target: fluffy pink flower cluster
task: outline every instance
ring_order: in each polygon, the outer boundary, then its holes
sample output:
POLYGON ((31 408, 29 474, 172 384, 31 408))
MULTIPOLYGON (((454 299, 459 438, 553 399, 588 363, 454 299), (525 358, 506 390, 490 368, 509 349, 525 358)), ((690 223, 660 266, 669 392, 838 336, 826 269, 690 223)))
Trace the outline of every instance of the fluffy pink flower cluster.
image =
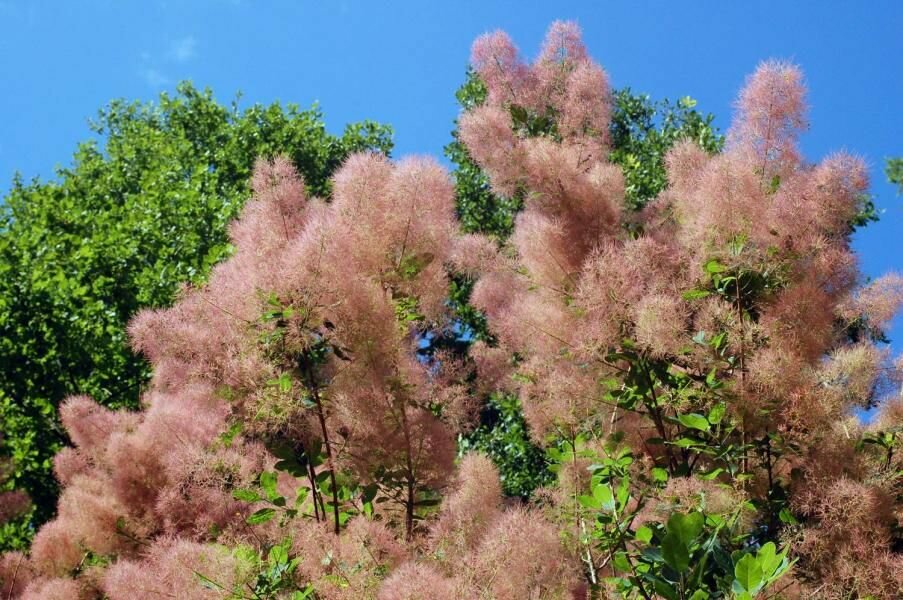
MULTIPOLYGON (((806 448, 831 438, 844 453, 840 464, 852 464, 856 450, 849 431, 863 428, 850 418, 853 408, 884 404, 883 426, 900 427, 890 416, 896 405, 885 394, 899 392, 899 370, 873 341, 903 303, 899 276, 891 275, 863 288, 850 242, 851 226, 868 183, 862 159, 837 153, 814 165, 802 162, 796 138, 806 125, 803 76, 796 66, 780 62, 762 63, 741 92, 725 152, 711 157, 690 140, 678 143, 666 157, 670 186, 638 215, 623 210, 623 181, 604 154, 608 114, 590 108, 604 102, 608 87, 601 69, 590 63, 572 25, 553 25, 540 58, 532 65, 522 64, 508 37, 499 32, 477 40, 472 63, 488 89, 488 101, 461 118, 461 139, 499 194, 520 194, 526 201, 509 244, 492 257, 490 240, 474 236, 467 242, 481 257, 469 266, 480 275, 471 301, 486 314, 500 347, 477 346, 473 354, 484 382, 518 391, 535 440, 576 439, 579 434, 604 429, 621 432, 637 452, 659 461, 668 450, 643 442, 649 437, 671 438, 679 429, 651 414, 638 416, 613 407, 604 400, 610 381, 622 381, 631 365, 611 353, 629 347, 651 360, 666 360, 673 370, 703 382, 708 375, 724 382, 728 410, 746 441, 773 434, 806 448), (514 118, 522 107, 533 117, 553 120, 552 134, 518 130, 514 118), (584 86, 588 73, 597 74, 595 85, 584 86), (709 342, 721 335, 724 351, 709 342)), ((750 467, 748 490, 764 490, 777 476, 791 481, 791 472, 810 473, 794 485, 821 496, 845 475, 840 465, 828 476, 818 455, 803 451, 780 462, 775 471, 750 467)), ((663 386, 656 390, 667 411, 706 413, 712 406, 675 395, 663 386)), ((871 494, 899 493, 898 480, 877 477, 874 466, 857 474, 871 494)), ((903 564, 895 554, 893 574, 880 585, 899 588, 903 564)), ((855 561, 838 558, 844 567, 825 567, 824 573, 856 571, 855 561)), ((884 528, 899 524, 900 512, 885 515, 884 528)))
POLYGON ((462 598, 493 598, 501 600, 528 598, 578 598, 586 592, 572 556, 562 546, 557 528, 538 511, 517 508, 503 509, 498 474, 493 464, 483 455, 467 455, 461 461, 456 488, 447 497, 418 560, 404 563, 386 580, 379 593, 378 600, 452 600, 462 598))
MULTIPOLYGON (((12 491, 0 492, 0 524, 1 524, 25 512, 30 506, 30 500, 27 494, 18 489, 12 491)), ((10 465, 8 461, 0 461, 0 482, 2 482, 8 477, 8 469, 10 465)), ((2 441, 2 434, 0 434, 0 441, 2 441)))
MULTIPOLYGON (((98 589, 111 598, 134 598, 161 588, 208 598, 210 592, 190 583, 200 561, 226 582, 241 581, 234 553, 203 545, 213 539, 259 545, 268 532, 252 532, 244 522, 255 506, 233 499, 233 489, 252 487, 258 474, 275 461, 264 445, 275 440, 303 449, 327 442, 331 469, 351 472, 362 484, 378 481, 379 469, 395 471, 408 487, 439 489, 453 472, 456 426, 468 420, 468 399, 454 379, 452 362, 423 364, 416 358, 416 332, 397 318, 400 305, 418 313, 420 322, 442 327, 447 321, 445 302, 448 287, 445 265, 457 231, 453 210, 453 187, 446 172, 430 159, 408 159, 394 165, 381 155, 353 155, 335 177, 332 203, 308 199, 296 170, 285 159, 258 163, 253 180, 254 198, 230 231, 236 253, 215 269, 205 287, 185 290, 174 308, 142 312, 129 327, 135 346, 151 360, 156 372, 140 413, 109 411, 85 397, 71 397, 62 408, 62 421, 74 444, 56 457, 56 474, 64 487, 57 518, 39 531, 29 558, 10 584, 28 597, 49 593, 47 585, 74 586, 67 577, 78 573, 82 595, 98 589), (105 570, 94 566, 101 557, 118 557, 115 565, 105 570), (324 351, 318 361, 302 361, 316 347, 324 351), (279 307, 280 319, 267 318, 274 305, 279 307)), ((394 519, 390 501, 380 513, 384 519, 394 519)), ((325 508, 315 517, 326 520, 325 508)))

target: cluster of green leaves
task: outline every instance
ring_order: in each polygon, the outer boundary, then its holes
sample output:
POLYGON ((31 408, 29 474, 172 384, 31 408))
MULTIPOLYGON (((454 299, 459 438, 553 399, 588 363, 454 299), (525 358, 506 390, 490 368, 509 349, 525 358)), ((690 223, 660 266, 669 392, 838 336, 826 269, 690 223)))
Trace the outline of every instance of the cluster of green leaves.
POLYGON ((482 409, 478 427, 469 434, 459 439, 459 449, 462 454, 473 451, 487 455, 499 469, 503 493, 512 497, 528 498, 535 489, 552 483, 554 478, 547 455, 530 440, 528 428, 522 413, 519 401, 515 395, 500 393, 491 395, 482 409))
MULTIPOLYGON (((325 460, 325 455, 321 453, 311 456, 291 452, 285 447, 274 449, 280 459, 275 466, 275 471, 263 471, 258 477, 256 487, 233 489, 233 497, 241 502, 266 504, 248 516, 246 522, 250 525, 259 525, 277 518, 282 526, 299 516, 310 519, 322 519, 327 512, 331 513, 333 501, 332 482, 328 472, 321 468, 325 460), (287 498, 277 490, 278 472, 287 473, 296 479, 294 498, 287 498), (301 483, 309 475, 308 464, 313 468, 315 484, 301 483)), ((337 489, 334 497, 338 500, 340 525, 344 526, 350 518, 359 515, 372 516, 375 502, 387 501, 384 497, 377 498, 378 487, 374 484, 361 486, 341 474, 337 479, 337 489)))
POLYGON ((329 177, 350 152, 366 149, 388 153, 392 145, 390 128, 369 121, 348 126, 340 137, 327 133, 318 107, 302 111, 293 105, 222 106, 210 93, 182 83, 174 95, 162 94, 158 103, 111 102, 91 125, 96 139, 78 146, 70 167, 58 170, 55 180, 24 182, 18 175, 0 207, 0 428, 5 434, 3 451, 17 466, 6 486, 26 490, 34 500, 35 513, 0 530, 1 547, 23 547, 34 527, 53 515, 57 489, 51 473, 52 458, 65 439, 55 414, 60 400, 71 394, 86 393, 109 407, 136 407, 140 389, 148 376, 148 365, 128 348, 124 324, 141 308, 169 305, 180 283, 203 281, 212 266, 229 254, 226 226, 247 199, 252 166, 256 158, 287 154, 299 169, 311 194, 329 196, 329 177))
MULTIPOLYGON (((378 495, 388 474, 377 474, 378 483, 361 485, 344 472, 334 474, 325 468, 326 455, 319 443, 311 452, 296 452, 285 444, 268 447, 280 459, 274 466, 275 470, 260 473, 254 486, 234 489, 232 494, 235 499, 260 507, 246 517, 245 522, 252 527, 277 519, 281 527, 285 527, 292 519, 300 518, 330 521, 333 506, 337 508, 339 526, 344 527, 350 518, 357 516, 373 519, 375 505, 390 500, 387 495, 378 495), (292 498, 286 498, 277 487, 280 472, 295 478, 295 492, 292 498)), ((287 540, 282 544, 271 547, 266 561, 259 560, 255 551, 249 548, 245 550, 253 571, 257 573, 254 585, 233 590, 229 600, 262 600, 288 597, 292 600, 314 599, 319 597, 313 582, 299 587, 294 574, 301 557, 290 557, 291 541, 287 540)), ((204 586, 221 591, 225 589, 200 573, 196 573, 204 586)), ((438 505, 438 497, 434 495, 429 501, 421 500, 420 505, 438 505)), ((333 583, 342 586, 341 575, 328 575, 336 579, 333 583)), ((354 565, 342 565, 340 571, 358 568, 354 565)), ((331 554, 327 553, 324 561, 337 560, 331 554)))
MULTIPOLYGON (((884 461, 885 469, 890 468, 895 451, 903 444, 903 427, 898 426, 878 431, 865 433, 858 442, 857 446, 860 451, 864 450, 869 446, 884 454, 884 461)), ((903 473, 898 473, 902 478, 903 473)))
MULTIPOLYGON (((697 112, 695 99, 684 97, 674 104, 668 100, 652 101, 648 95, 634 93, 627 87, 614 92, 612 117, 609 132, 611 143, 610 160, 621 167, 625 176, 626 201, 630 208, 638 210, 665 188, 667 181, 664 159, 666 153, 678 140, 691 139, 709 153, 717 153, 723 148, 724 138, 713 125, 714 115, 697 112)), ((453 141, 445 147, 445 155, 455 166, 456 199, 458 215, 463 231, 484 233, 503 239, 510 235, 517 212, 522 208, 522 197, 502 198, 492 193, 487 176, 474 162, 461 142, 456 128, 452 133, 453 141)), ((549 119, 531 115, 521 107, 514 106, 510 108, 515 126, 523 135, 554 135, 554 125, 549 119)), ((486 86, 471 69, 463 85, 455 93, 462 110, 467 110, 484 103, 487 93, 486 86)))
MULTIPOLYGON (((749 503, 742 503, 729 514, 708 514, 700 510, 672 513, 665 523, 645 521, 637 525, 637 518, 644 509, 646 496, 634 496, 636 487, 630 467, 635 459, 629 449, 613 446, 601 457, 588 450, 582 440, 576 440, 571 444, 561 444, 550 453, 555 462, 553 468, 558 471, 563 464, 578 459, 594 459, 589 468, 591 476, 586 493, 576 497, 580 508, 591 516, 589 526, 584 526, 579 546, 592 583, 597 586, 606 584, 624 598, 645 598, 662 597, 671 600, 703 600, 719 598, 739 598, 750 600, 768 588, 787 572, 792 563, 787 557, 787 549, 779 552, 772 541, 759 545, 737 527, 742 512, 755 510, 749 503), (602 581, 596 576, 603 566, 610 566, 613 574, 602 581)), ((654 487, 664 485, 670 477, 667 470, 659 468, 652 471, 650 484, 654 487)), ((703 419, 707 424, 703 429, 710 428, 710 419, 703 419)))
MULTIPOLYGON (((622 379, 612 379, 606 382, 608 389, 602 401, 618 409, 638 414, 649 420, 654 427, 655 434, 643 441, 648 448, 659 448, 662 464, 651 470, 655 481, 665 481, 669 477, 699 477, 704 480, 714 480, 725 474, 731 481, 740 482, 749 477, 744 468, 754 447, 744 440, 737 423, 726 417, 727 405, 717 363, 708 374, 693 374, 666 360, 651 357, 628 340, 624 340, 620 349, 605 356, 606 362, 626 364, 622 379)), ((734 357, 726 355, 726 337, 722 332, 708 339, 705 332, 699 332, 693 342, 709 349, 728 368, 736 362, 734 357)))
POLYGON ((624 574, 609 581, 624 595, 645 595, 639 589, 651 590, 669 600, 706 600, 712 598, 734 598, 738 600, 751 600, 771 586, 787 572, 792 563, 787 557, 787 549, 778 552, 774 542, 767 542, 754 552, 744 548, 729 552, 730 543, 740 541, 723 538, 722 531, 729 528, 730 520, 718 515, 707 515, 701 512, 681 513, 671 514, 666 524, 644 525, 633 532, 636 550, 616 554, 613 562, 615 569, 624 574))
POLYGON ((721 151, 725 140, 713 125, 714 115, 698 113, 695 109, 697 102, 689 96, 680 98, 675 104, 666 99, 653 102, 647 94, 634 94, 629 88, 622 88, 614 92, 614 109, 610 126, 611 148, 610 160, 621 167, 625 178, 625 199, 629 208, 639 210, 667 186, 667 176, 664 164, 665 155, 676 142, 687 139, 692 140, 704 150, 713 154, 721 151))
POLYGON ((290 557, 291 539, 270 547, 264 559, 253 547, 241 545, 231 551, 254 576, 230 590, 219 582, 199 571, 193 571, 202 587, 217 592, 227 600, 275 600, 279 598, 287 598, 291 600, 303 600, 315 598, 314 586, 309 583, 299 587, 295 580, 295 574, 302 557, 290 557))
MULTIPOLYGON (((773 476, 774 464, 786 453, 796 450, 777 433, 766 432, 761 439, 748 439, 739 417, 730 415, 727 409, 734 396, 722 379, 742 367, 744 357, 729 345, 726 332, 698 332, 691 341, 709 354, 709 372, 696 372, 681 356, 653 357, 626 338, 603 358, 620 373, 609 381, 603 401, 618 410, 633 412, 650 422, 654 434, 642 441, 657 463, 647 474, 631 474, 632 453, 618 446, 618 433, 607 436, 606 454, 589 467, 592 473, 589 492, 576 498, 580 506, 596 513, 592 528, 581 539, 591 580, 595 581, 595 552, 618 573, 607 580, 622 596, 650 598, 656 595, 675 600, 718 598, 756 598, 790 568, 786 550, 778 552, 774 543, 783 528, 799 524, 788 507, 785 483, 773 476), (732 514, 709 514, 701 508, 672 514, 666 523, 646 523, 634 529, 633 522, 643 508, 647 495, 673 478, 696 478, 726 487, 745 486, 754 463, 767 474, 768 489, 762 497, 741 503, 732 514), (760 516, 754 529, 736 526, 743 510, 760 516)), ((699 288, 685 293, 687 301, 720 294, 743 321, 755 322, 762 299, 783 285, 781 273, 729 268, 715 259, 704 263, 699 288)), ((574 440, 563 440, 552 458, 559 462, 592 456, 580 435, 574 440)), ((880 446, 894 437, 881 434, 873 443, 880 446)), ((738 255, 744 248, 740 240, 730 250, 738 255)), ((595 436, 594 430, 582 435, 595 436)))
POLYGON ((890 158, 886 161, 885 172, 888 178, 889 182, 898 186, 898 193, 903 193, 903 158, 890 158))
MULTIPOLYGON (((768 477, 765 497, 755 503, 762 519, 759 533, 766 539, 775 539, 784 526, 797 524, 796 518, 788 509, 786 484, 774 477, 774 465, 787 454, 800 451, 795 445, 786 441, 779 433, 766 431, 759 439, 749 439, 740 422, 727 415, 727 407, 735 398, 732 391, 725 386, 723 378, 743 368, 743 348, 731 347, 725 331, 698 331, 691 341, 708 353, 708 372, 697 372, 680 357, 652 357, 627 338, 605 357, 606 362, 626 365, 622 377, 610 379, 604 401, 617 408, 637 413, 649 419, 655 427, 656 435, 644 441, 648 448, 662 447, 663 468, 657 468, 670 476, 697 477, 707 481, 718 480, 741 486, 749 479, 752 466, 760 467, 768 477)), ((742 321, 751 323, 758 320, 761 303, 786 283, 780 269, 729 268, 718 260, 712 259, 703 264, 699 287, 684 293, 684 298, 690 302, 716 294, 732 306, 742 321)), ((730 252, 739 255, 745 246, 741 239, 731 244, 730 252)), ((767 417, 769 406, 759 407, 760 417, 767 417)))

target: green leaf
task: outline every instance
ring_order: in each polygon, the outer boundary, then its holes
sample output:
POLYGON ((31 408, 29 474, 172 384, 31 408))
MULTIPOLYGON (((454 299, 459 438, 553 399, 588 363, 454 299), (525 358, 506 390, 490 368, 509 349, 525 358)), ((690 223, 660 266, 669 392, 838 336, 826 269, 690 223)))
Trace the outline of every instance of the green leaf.
POLYGON ((735 584, 740 586, 739 592, 746 591, 753 595, 758 592, 760 587, 763 582, 763 574, 761 566, 755 557, 751 554, 744 554, 742 558, 736 562, 734 570, 735 584))
POLYGON ((781 509, 779 513, 779 517, 780 521, 786 524, 793 525, 799 524, 799 521, 797 520, 789 509, 785 507, 781 509))
POLYGON ((235 489, 232 494, 233 498, 245 502, 257 502, 261 500, 261 498, 257 492, 253 490, 247 489, 235 489))
POLYGON ((678 416, 678 420, 686 427, 703 431, 708 431, 710 427, 709 421, 703 416, 696 413, 691 413, 689 414, 682 414, 678 416))
POLYGON ((526 109, 520 105, 510 104, 510 111, 514 125, 517 127, 523 126, 528 122, 529 116, 526 109))
POLYGON ((594 496, 584 495, 579 495, 578 498, 578 502, 583 506, 590 509, 597 510, 601 509, 601 503, 594 496))
POLYGON ((306 467, 293 458, 289 460, 280 460, 275 463, 274 468, 278 471, 285 472, 295 477, 301 477, 307 475, 307 471, 306 467))
POLYGON ((727 338, 727 332, 721 332, 713 337, 710 342, 711 347, 717 351, 721 349, 724 343, 727 338))
POLYGON ((724 472, 723 468, 718 467, 702 474, 700 476, 701 479, 708 481, 715 479, 720 473, 724 472))
POLYGON ((668 532, 662 541, 661 548, 662 555, 666 563, 672 568, 679 573, 686 571, 689 565, 690 557, 689 548, 681 539, 678 535, 668 532))
POLYGON ((288 563, 288 553, 286 548, 281 543, 271 548, 268 555, 268 562, 272 565, 288 563))
POLYGON ((363 487, 361 490, 361 501, 365 503, 372 502, 376 496, 378 491, 378 487, 375 483, 363 487))
POLYGON ((629 562, 625 553, 623 552, 617 552, 614 556, 613 563, 615 567, 619 570, 623 572, 631 572, 632 570, 629 562))
POLYGON ((697 538, 702 531, 704 524, 704 516, 697 511, 689 514, 673 513, 666 524, 667 533, 662 542, 662 554, 667 564, 680 573, 686 571, 689 565, 692 547, 697 538))
POLYGON ((717 370, 714 366, 707 375, 706 380, 706 384, 711 388, 718 387, 719 383, 717 379, 717 370))
POLYGON ((593 488, 593 496, 599 504, 599 507, 604 510, 611 511, 615 510, 615 500, 614 496, 611 492, 611 488, 605 483, 598 483, 593 488))
POLYGON ((774 542, 768 542, 759 549, 756 556, 757 561, 762 571, 763 576, 766 580, 772 576, 781 564, 783 560, 783 555, 777 554, 774 542))
POLYGON ((684 436, 670 443, 672 445, 682 448, 692 448, 701 446, 703 443, 702 441, 696 438, 688 436, 684 436))
POLYGON ((260 485, 270 501, 271 501, 278 496, 277 487, 277 476, 275 472, 263 471, 259 478, 260 485))
POLYGON ((704 268, 705 272, 709 274, 713 274, 722 273, 728 270, 728 267, 721 263, 715 259, 711 259, 705 263, 704 268))
POLYGON ((314 590, 313 584, 307 584, 303 590, 297 591, 294 592, 290 600, 307 600, 312 597, 314 590))
POLYGON ((220 439, 226 447, 231 447, 233 441, 236 436, 242 431, 243 425, 242 421, 234 421, 230 426, 228 430, 222 434, 221 433, 220 439))
POLYGON ((617 489, 616 498, 617 502, 616 506, 622 511, 626 506, 630 498, 630 480, 626 477, 622 479, 620 484, 617 489))
POLYGON ((277 387, 281 392, 285 393, 290 391, 292 387, 292 381, 290 375, 286 373, 282 373, 278 378, 271 379, 266 382, 268 386, 273 387, 277 387))
POLYGON ((697 538, 702 531, 704 526, 704 516, 699 512, 693 512, 688 514, 674 513, 670 516, 666 525, 666 531, 670 534, 676 535, 687 548, 697 538))
POLYGON ((416 501, 415 504, 419 507, 423 507, 438 506, 441 502, 441 498, 424 498, 416 501))
POLYGON ((772 194, 776 193, 779 188, 781 183, 781 179, 779 175, 775 174, 769 183, 768 190, 768 194, 772 194))
POLYGON ((670 584, 664 580, 656 577, 653 584, 656 592, 668 600, 679 600, 679 595, 676 589, 670 584))
POLYGON ((246 521, 249 525, 256 525, 265 523, 271 520, 276 515, 276 509, 268 507, 258 510, 247 518, 246 521))
POLYGON ((654 481, 662 483, 667 482, 669 478, 668 470, 658 467, 654 467, 651 471, 652 476, 654 481))
POLYGON ((652 531, 649 527, 644 525, 638 528, 634 534, 635 539, 647 543, 651 542, 652 536, 652 531))
POLYGON ((710 423, 714 425, 719 424, 722 420, 726 412, 726 404, 722 402, 712 407, 710 410, 707 418, 710 423))
POLYGON ((707 290, 696 289, 692 289, 687 291, 682 294, 683 300, 691 301, 704 298, 709 296, 711 292, 707 290))
POLYGON ((689 600, 708 600, 709 596, 708 592, 700 589, 695 591, 692 596, 690 596, 689 600))

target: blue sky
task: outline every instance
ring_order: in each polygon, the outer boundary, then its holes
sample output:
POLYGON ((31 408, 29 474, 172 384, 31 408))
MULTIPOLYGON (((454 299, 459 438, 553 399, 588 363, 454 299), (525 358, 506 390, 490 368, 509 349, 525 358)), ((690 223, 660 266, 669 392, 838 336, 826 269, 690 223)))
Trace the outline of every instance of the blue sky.
MULTIPOLYGON (((397 156, 412 153, 441 154, 457 111, 453 94, 463 76, 473 38, 497 27, 508 31, 527 57, 535 55, 548 24, 555 19, 577 19, 591 53, 608 71, 615 86, 625 86, 660 97, 694 96, 703 110, 715 113, 722 130, 728 126, 736 92, 759 61, 771 57, 791 59, 803 66, 810 90, 811 129, 803 139, 803 151, 814 162, 833 150, 844 149, 864 156, 870 165, 877 204, 886 212, 855 239, 865 273, 874 276, 890 270, 903 271, 903 200, 886 181, 882 171, 886 156, 903 155, 903 4, 900 0, 759 2, 722 1, 670 2, 634 1, 550 2, 312 1, 241 0, 147 1, 84 0, 78 1, 0 0, 0 191, 5 191, 15 170, 26 176, 52 177, 54 165, 67 164, 77 141, 88 138, 87 119, 112 98, 151 99, 183 78, 211 88, 226 103, 241 89, 245 103, 278 100, 306 106, 319 101, 330 129, 338 132, 347 121, 372 118, 395 126, 397 156)), ((891 337, 903 337, 900 320, 891 337)))

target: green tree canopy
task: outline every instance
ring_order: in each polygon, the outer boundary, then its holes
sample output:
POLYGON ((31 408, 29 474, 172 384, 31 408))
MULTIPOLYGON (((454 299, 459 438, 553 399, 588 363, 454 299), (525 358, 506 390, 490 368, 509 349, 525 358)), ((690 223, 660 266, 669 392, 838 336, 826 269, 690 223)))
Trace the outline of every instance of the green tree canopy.
POLYGON ((157 103, 114 101, 90 125, 98 139, 80 144, 69 167, 58 170, 55 180, 25 182, 17 175, 0 208, 0 426, 5 435, 3 453, 12 457, 15 468, 6 486, 28 491, 35 510, 20 521, 7 524, 0 534, 3 546, 22 546, 31 528, 53 514, 57 489, 52 474, 52 457, 65 439, 55 413, 60 400, 71 394, 88 394, 107 406, 137 407, 140 389, 149 375, 147 364, 128 347, 125 325, 140 307, 168 305, 173 300, 180 282, 201 282, 214 264, 229 253, 225 228, 246 199, 251 169, 257 157, 284 154, 292 158, 312 195, 329 196, 329 177, 349 153, 360 150, 391 151, 391 128, 369 121, 348 125, 340 137, 327 133, 319 107, 303 110, 293 105, 222 106, 211 94, 183 82, 174 95, 162 94, 157 103))
POLYGON ((886 167, 886 174, 890 182, 897 185, 899 193, 903 193, 903 158, 891 158, 887 160, 886 167))

